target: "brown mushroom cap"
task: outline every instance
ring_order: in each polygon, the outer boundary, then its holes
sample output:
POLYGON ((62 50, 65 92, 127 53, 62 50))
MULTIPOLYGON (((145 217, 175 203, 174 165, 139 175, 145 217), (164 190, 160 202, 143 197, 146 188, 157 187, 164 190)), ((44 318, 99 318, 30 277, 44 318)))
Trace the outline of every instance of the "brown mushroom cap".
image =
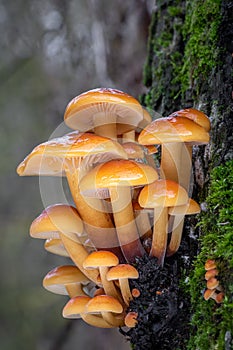
POLYGON ((131 311, 130 313, 129 311, 125 317, 124 321, 126 326, 130 328, 134 328, 137 324, 138 322, 137 320, 138 314, 137 312, 133 312, 131 311))
POLYGON ((207 271, 211 269, 213 269, 217 267, 216 264, 215 260, 211 259, 208 259, 205 264, 205 270, 207 271))
POLYGON ((128 157, 128 159, 143 159, 145 156, 142 146, 137 144, 138 143, 132 142, 126 142, 122 144, 122 146, 124 149, 128 157))
POLYGON ((169 117, 165 118, 160 118, 154 121, 145 127, 140 134, 138 138, 138 142, 143 145, 158 144, 162 144, 176 142, 187 142, 193 144, 205 144, 209 142, 209 135, 207 131, 202 127, 188 118, 180 117, 169 117))
POLYGON ((212 298, 215 293, 215 289, 206 289, 203 296, 205 300, 210 300, 208 299, 212 298))
POLYGON ((137 269, 131 265, 127 264, 120 264, 118 265, 113 267, 109 270, 107 274, 107 278, 110 282, 110 280, 131 279, 137 279, 139 276, 137 269))
MULTIPOLYGON (((80 186, 81 191, 84 195, 91 196, 96 196, 97 192, 101 194, 101 198, 104 193, 101 189, 107 190, 108 188, 121 186, 125 187, 132 186, 141 186, 155 181, 158 177, 156 170, 149 166, 145 164, 138 163, 134 161, 130 160, 113 160, 102 164, 100 164, 90 171, 86 176, 81 179, 80 186)), ((109 196, 108 192, 105 192, 105 197, 108 198, 109 196)))
POLYGON ((88 165, 88 161, 92 165, 100 161, 105 161, 110 159, 119 158, 127 159, 127 155, 121 145, 117 142, 104 137, 89 133, 81 133, 75 131, 58 138, 53 139, 36 146, 33 150, 19 165, 16 172, 21 176, 32 175, 51 175, 64 176, 64 170, 67 165, 64 159, 80 158, 84 158, 86 167, 88 165))
POLYGON ((66 285, 77 283, 88 284, 90 281, 78 268, 72 265, 63 265, 65 266, 61 266, 57 267, 52 270, 44 277, 43 282, 43 287, 49 291, 54 293, 56 294, 67 295, 68 293, 66 289, 66 285))
POLYGON ((159 179, 150 184, 145 186, 141 191, 139 195, 138 201, 140 206, 149 208, 162 207, 171 207, 185 205, 188 200, 188 195, 184 188, 175 182, 170 180, 159 179))
POLYGON ((218 274, 218 270, 216 269, 209 269, 211 270, 207 270, 205 274, 205 279, 208 280, 213 277, 217 276, 218 274))
POLYGON ((119 90, 108 88, 98 88, 83 93, 80 95, 72 99, 66 108, 64 116, 65 123, 73 129, 84 131, 92 130, 95 126, 93 120, 95 116, 101 113, 115 115, 117 124, 117 133, 120 134, 131 130, 135 128, 143 118, 143 112, 140 103, 133 97, 119 90))
POLYGON ((178 206, 172 207, 171 206, 168 210, 169 215, 189 215, 196 214, 200 213, 200 209, 201 211, 199 204, 195 201, 193 199, 189 198, 188 202, 186 204, 178 206))
POLYGON ((106 267, 110 267, 119 264, 119 260, 117 256, 111 252, 109 251, 94 251, 88 255, 83 264, 84 269, 97 268, 102 266, 106 267))
POLYGON ((97 296, 96 296, 89 301, 86 306, 86 312, 91 313, 108 312, 115 313, 119 314, 123 312, 123 308, 119 301, 113 297, 112 296, 104 295, 99 295, 97 296))
POLYGON ((192 108, 187 108, 189 109, 183 109, 175 112, 168 116, 171 117, 184 117, 188 118, 192 120, 196 123, 203 127, 206 131, 209 131, 211 127, 209 117, 208 119, 207 115, 200 111, 196 109, 192 108))
POLYGON ((36 238, 44 239, 53 238, 60 238, 60 233, 70 236, 73 240, 78 240, 78 236, 81 236, 83 232, 83 224, 76 209, 70 205, 60 204, 56 204, 50 206, 43 210, 41 214, 33 221, 30 227, 30 233, 31 237, 36 238))
POLYGON ((211 277, 211 278, 207 280, 207 288, 210 289, 215 289, 219 286, 219 282, 215 277, 211 277))
POLYGON ((76 319, 77 318, 81 318, 81 313, 85 312, 85 308, 87 303, 91 300, 91 297, 87 296, 78 296, 69 300, 63 309, 63 317, 66 318, 72 318, 76 319))

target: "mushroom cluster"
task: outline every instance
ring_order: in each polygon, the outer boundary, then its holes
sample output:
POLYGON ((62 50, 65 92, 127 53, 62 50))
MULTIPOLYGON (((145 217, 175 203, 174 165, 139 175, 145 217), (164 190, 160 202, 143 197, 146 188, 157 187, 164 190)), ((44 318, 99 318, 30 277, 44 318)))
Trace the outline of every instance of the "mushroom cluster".
POLYGON ((63 309, 63 316, 69 318, 81 318, 86 322, 94 326, 107 328, 127 325, 133 328, 136 324, 136 314, 126 313, 131 299, 140 295, 140 290, 130 290, 129 279, 138 278, 138 272, 133 265, 136 257, 141 257, 147 254, 157 258, 157 263, 162 266, 165 258, 175 254, 180 245, 185 215, 195 214, 200 211, 200 207, 191 197, 190 185, 192 161, 192 146, 208 143, 210 125, 207 116, 198 110, 192 109, 181 110, 167 117, 154 120, 135 98, 121 91, 108 88, 99 88, 84 93, 74 98, 66 108, 64 116, 65 123, 75 131, 36 146, 28 156, 19 164, 17 171, 19 175, 59 176, 66 177, 73 200, 73 205, 59 203, 48 207, 31 223, 30 236, 45 240, 45 249, 52 253, 67 257, 72 264, 57 267, 48 273, 43 280, 43 286, 51 292, 68 295, 70 299, 63 309), (157 168, 154 156, 160 145, 161 165, 157 168))
POLYGON ((224 298, 224 294, 222 286, 221 286, 217 277, 219 273, 215 260, 209 259, 205 262, 205 266, 206 274, 205 272, 206 288, 204 294, 204 299, 206 300, 213 299, 218 304, 222 303, 224 298))

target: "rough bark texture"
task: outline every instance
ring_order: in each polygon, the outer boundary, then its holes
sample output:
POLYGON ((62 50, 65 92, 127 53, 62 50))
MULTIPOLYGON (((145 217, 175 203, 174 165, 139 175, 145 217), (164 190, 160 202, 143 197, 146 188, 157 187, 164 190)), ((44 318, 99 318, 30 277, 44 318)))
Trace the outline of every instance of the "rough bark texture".
MULTIPOLYGON (((192 107, 202 110, 210 117, 212 127, 210 145, 195 147, 193 158, 193 196, 205 209, 205 199, 209 188, 211 169, 232 159, 233 116, 232 93, 233 14, 233 2, 228 0, 182 0, 157 0, 151 24, 148 48, 148 56, 144 73, 145 84, 148 88, 148 93, 142 97, 142 101, 148 108, 165 116, 177 110, 192 107)), ((130 305, 131 310, 139 311, 138 326, 127 334, 134 349, 198 349, 205 350, 205 346, 190 345, 189 339, 194 329, 189 325, 193 314, 192 301, 193 297, 188 293, 184 295, 181 285, 185 283, 185 277, 192 273, 194 261, 202 249, 197 239, 202 235, 201 229, 195 229, 196 219, 186 220, 182 243, 178 253, 171 259, 167 260, 163 270, 159 271, 151 269, 151 261, 138 261, 137 265, 140 271, 140 280, 133 285, 142 290, 141 296, 130 305), (161 293, 171 300, 167 305, 159 298, 161 293), (166 272, 172 275, 166 282, 163 276, 166 272), (165 318, 162 320, 161 312, 165 318), (156 276, 155 281, 151 276, 156 276)), ((228 337, 224 345, 213 347, 220 350, 230 349, 232 336, 232 330, 226 325, 228 337)))

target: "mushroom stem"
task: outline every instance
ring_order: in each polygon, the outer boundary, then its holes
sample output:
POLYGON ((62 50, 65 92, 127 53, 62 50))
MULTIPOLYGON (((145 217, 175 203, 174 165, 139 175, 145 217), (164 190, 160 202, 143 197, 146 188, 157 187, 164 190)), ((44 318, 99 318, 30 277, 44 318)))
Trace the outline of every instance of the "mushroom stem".
POLYGON ((128 262, 133 262, 136 256, 144 256, 145 252, 140 241, 137 228, 135 221, 131 199, 131 192, 130 187, 124 186, 118 186, 109 188, 109 190, 112 206, 114 219, 118 238, 123 254, 125 258, 128 262))
POLYGON ((83 321, 84 321, 88 324, 95 327, 104 328, 115 328, 115 326, 109 323, 101 316, 96 315, 92 314, 88 314, 82 313, 80 315, 83 321))
POLYGON ((102 311, 101 314, 104 320, 115 327, 120 327, 124 325, 124 320, 122 316, 120 317, 119 315, 115 316, 113 313, 105 311, 102 311))
POLYGON ((117 140, 116 121, 116 115, 112 114, 113 115, 104 112, 100 112, 95 114, 93 119, 94 123, 94 131, 97 135, 110 138, 114 140, 117 140))
POLYGON ((152 233, 150 221, 148 213, 144 210, 143 209, 141 210, 136 212, 135 216, 137 228, 138 228, 140 238, 143 240, 147 239, 152 237, 152 233))
POLYGON ((184 222, 184 215, 176 215, 175 217, 174 215, 173 222, 171 238, 167 249, 166 257, 167 255, 168 257, 176 253, 179 248, 181 241, 182 237, 182 233, 184 222))
POLYGON ((135 142, 135 130, 132 130, 123 134, 122 142, 124 143, 127 142, 135 142))
POLYGON ((117 291, 115 286, 113 282, 106 279, 107 272, 109 271, 109 267, 100 266, 99 269, 100 273, 101 281, 102 284, 106 295, 112 296, 114 297, 121 302, 122 300, 118 292, 117 291))
POLYGON ((162 265, 163 266, 164 259, 166 252, 167 245, 168 229, 168 208, 166 207, 158 207, 154 208, 154 224, 153 233, 152 244, 150 254, 150 256, 154 256, 158 258, 158 264, 162 265))
POLYGON ((124 278, 120 279, 119 278, 119 283, 122 295, 123 298, 126 305, 129 306, 129 301, 132 300, 132 296, 129 285, 128 279, 122 279, 124 278))
POLYGON ((68 283, 70 284, 66 284, 65 287, 71 299, 72 298, 78 296, 86 296, 86 294, 83 290, 80 283, 68 283))
POLYGON ((83 264, 84 261, 89 254, 87 250, 83 247, 83 245, 73 240, 66 235, 62 233, 60 233, 60 237, 68 253, 72 260, 76 265, 83 273, 85 275, 92 281, 96 283, 98 286, 98 270, 88 270, 84 269, 83 264))
POLYGON ((104 211, 104 206, 100 199, 96 198, 87 198, 81 195, 78 183, 79 179, 79 172, 76 168, 73 172, 67 171, 66 174, 68 182, 72 196, 78 211, 84 223, 85 229, 92 243, 93 243, 97 250, 105 250, 107 249, 117 255, 121 263, 124 259, 122 253, 120 249, 116 231, 112 222, 110 215, 104 211))

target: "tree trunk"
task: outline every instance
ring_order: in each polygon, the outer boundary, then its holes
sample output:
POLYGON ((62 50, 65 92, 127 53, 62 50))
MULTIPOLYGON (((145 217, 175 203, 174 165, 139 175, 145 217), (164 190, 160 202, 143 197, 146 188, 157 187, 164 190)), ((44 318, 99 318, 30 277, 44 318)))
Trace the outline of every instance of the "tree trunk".
MULTIPOLYGON (((200 110, 207 114, 211 121, 211 140, 208 146, 195 146, 193 154, 193 192, 192 197, 200 203, 204 212, 201 217, 202 223, 209 214, 208 208, 212 204, 206 200, 209 189, 212 169, 231 161, 233 152, 232 147, 233 127, 232 100, 233 2, 228 0, 179 0, 175 1, 163 0, 157 0, 151 23, 147 60, 144 70, 144 82, 148 89, 148 93, 141 98, 144 105, 163 116, 167 116, 171 113, 180 109, 192 107, 200 110)), ((142 259, 137 261, 137 266, 140 272, 140 279, 131 286, 140 289, 141 295, 130 304, 130 309, 138 313, 138 326, 126 333, 134 349, 163 349, 231 349, 232 333, 232 318, 221 313, 221 305, 216 305, 214 301, 204 301, 201 292, 198 288, 205 287, 203 262, 210 256, 219 259, 220 280, 232 273, 232 268, 225 259, 223 254, 216 257, 214 250, 210 246, 209 254, 204 242, 197 239, 204 236, 202 226, 196 228, 198 217, 186 220, 182 241, 179 251, 171 258, 167 258, 163 269, 157 267, 153 259, 142 259), (203 309, 208 305, 209 310, 212 314, 212 327, 220 327, 218 333, 223 334, 220 342, 219 335, 214 334, 214 339, 210 340, 208 346, 203 339, 206 335, 202 334, 198 328, 198 323, 190 325, 190 321, 193 316, 198 317, 195 313, 195 306, 199 303, 203 309), (224 326, 219 326, 222 320, 226 321, 224 326), (220 319, 215 318, 215 314, 221 314, 220 319), (198 275, 202 281, 195 281, 198 275), (194 333, 199 335, 199 340, 194 333)), ((233 291, 232 281, 225 285, 225 290, 233 291)), ((233 254, 232 245, 227 249, 233 254)), ((228 294, 228 299, 232 300, 232 294, 228 294)), ((208 333, 209 329, 204 329, 203 333, 208 333)), ((201 317, 206 317, 200 314, 199 319, 201 325, 201 317)))

